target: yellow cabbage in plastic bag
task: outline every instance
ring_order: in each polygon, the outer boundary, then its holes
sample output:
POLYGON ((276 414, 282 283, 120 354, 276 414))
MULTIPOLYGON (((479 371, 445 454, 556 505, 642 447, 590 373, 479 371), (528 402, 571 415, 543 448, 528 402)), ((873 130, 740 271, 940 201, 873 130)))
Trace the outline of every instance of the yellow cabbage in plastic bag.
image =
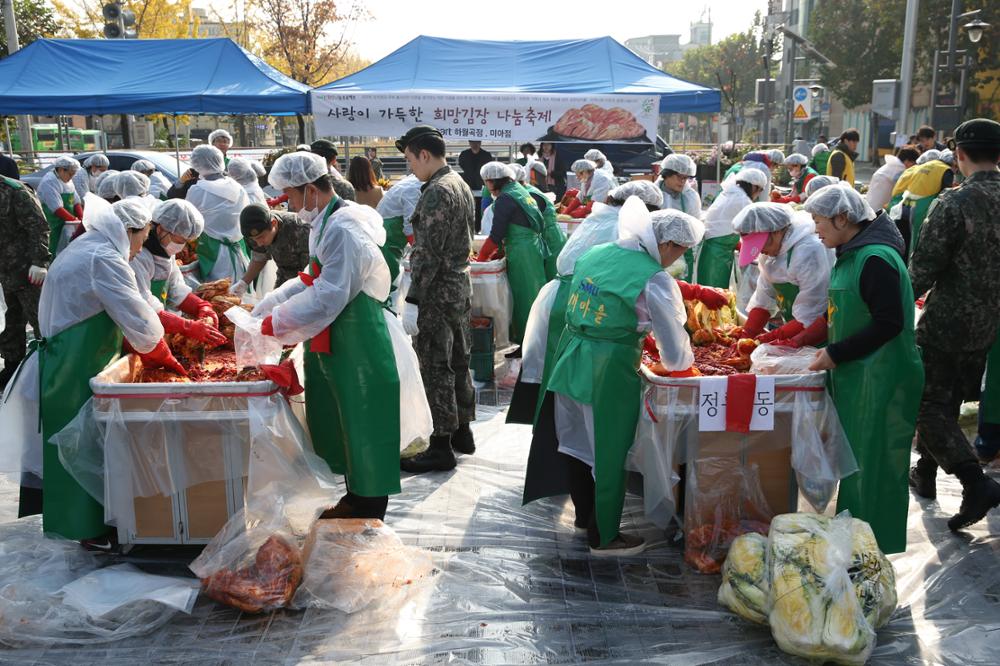
POLYGON ((747 533, 736 538, 731 546, 722 571, 723 582, 718 591, 718 602, 745 619, 758 624, 767 625, 767 610, 768 580, 765 561, 768 539, 758 533, 747 533))

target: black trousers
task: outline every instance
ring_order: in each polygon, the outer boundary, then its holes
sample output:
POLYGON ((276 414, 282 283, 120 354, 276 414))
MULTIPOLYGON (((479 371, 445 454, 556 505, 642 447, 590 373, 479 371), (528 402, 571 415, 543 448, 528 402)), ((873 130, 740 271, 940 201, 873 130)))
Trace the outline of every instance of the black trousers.
POLYGON ((370 497, 365 497, 355 494, 348 490, 345 496, 340 500, 340 504, 347 504, 350 510, 350 517, 355 518, 384 520, 385 515, 387 508, 388 496, 370 497))
POLYGON ((595 483, 592 470, 590 466, 574 457, 563 454, 559 454, 564 458, 569 469, 570 485, 570 494, 576 513, 575 526, 579 528, 587 528, 588 545, 594 549, 600 545, 600 536, 596 521, 595 494, 595 483))

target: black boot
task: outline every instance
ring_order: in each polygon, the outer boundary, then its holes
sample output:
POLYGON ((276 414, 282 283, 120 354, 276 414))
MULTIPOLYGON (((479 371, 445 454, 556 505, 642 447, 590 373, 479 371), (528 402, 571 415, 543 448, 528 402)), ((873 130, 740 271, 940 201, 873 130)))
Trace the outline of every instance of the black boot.
POLYGON ((449 471, 456 467, 457 462, 451 448, 451 435, 431 436, 430 445, 427 450, 409 458, 402 458, 400 464, 402 471, 417 474, 435 471, 449 471))
POLYGON ((919 497, 932 500, 936 498, 936 476, 938 467, 935 461, 931 458, 927 456, 921 456, 915 466, 910 469, 909 476, 909 484, 914 490, 919 497))
POLYGON ((977 464, 971 464, 956 471, 956 475, 963 483, 963 497, 959 513, 948 520, 948 528, 955 531, 966 528, 983 519, 991 509, 1000 505, 1000 484, 985 475, 977 464))
POLYGON ((450 440, 451 448, 456 452, 469 455, 474 454, 476 450, 473 434, 468 423, 462 423, 459 427, 452 435, 450 440))

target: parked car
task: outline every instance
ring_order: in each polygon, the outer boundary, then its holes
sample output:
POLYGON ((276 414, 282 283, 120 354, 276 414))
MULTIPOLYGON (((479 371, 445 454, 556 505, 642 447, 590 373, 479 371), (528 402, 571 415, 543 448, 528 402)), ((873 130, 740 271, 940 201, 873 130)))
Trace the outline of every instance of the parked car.
MULTIPOLYGON (((178 181, 180 175, 177 171, 177 161, 173 154, 153 151, 137 150, 113 150, 105 151, 110 163, 109 169, 121 171, 129 170, 134 162, 140 159, 145 159, 153 163, 159 172, 174 184, 178 181)), ((20 180, 36 190, 43 176, 51 170, 51 165, 35 172, 22 176, 20 180)), ((96 152, 90 151, 71 155, 81 163, 96 152)), ((191 166, 184 159, 180 160, 181 174, 191 166)))

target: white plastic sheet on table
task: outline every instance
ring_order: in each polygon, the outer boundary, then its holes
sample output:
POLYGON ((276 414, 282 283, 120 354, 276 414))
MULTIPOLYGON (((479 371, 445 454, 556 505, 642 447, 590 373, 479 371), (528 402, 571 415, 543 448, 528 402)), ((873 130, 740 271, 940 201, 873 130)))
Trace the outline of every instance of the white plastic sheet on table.
MULTIPOLYGON (((472 316, 490 317, 493 321, 495 347, 498 351, 510 345, 509 330, 512 317, 512 297, 506 271, 506 259, 502 258, 494 261, 470 263, 470 275, 472 286, 472 316)), ((393 296, 396 311, 401 314, 407 306, 405 300, 411 279, 408 258, 401 261, 401 275, 399 287, 393 296)))
MULTIPOLYGON (((791 461, 801 495, 819 512, 823 511, 835 492, 839 480, 857 470, 857 465, 838 418, 832 400, 825 391, 825 373, 811 373, 806 375, 775 375, 775 416, 791 413, 791 432, 751 433, 744 437, 741 446, 792 448, 791 461)), ((679 479, 674 467, 695 460, 698 454, 699 378, 660 378, 643 366, 644 396, 635 440, 627 461, 627 468, 643 475, 645 511, 648 519, 665 528, 675 516, 674 489, 679 479)))

